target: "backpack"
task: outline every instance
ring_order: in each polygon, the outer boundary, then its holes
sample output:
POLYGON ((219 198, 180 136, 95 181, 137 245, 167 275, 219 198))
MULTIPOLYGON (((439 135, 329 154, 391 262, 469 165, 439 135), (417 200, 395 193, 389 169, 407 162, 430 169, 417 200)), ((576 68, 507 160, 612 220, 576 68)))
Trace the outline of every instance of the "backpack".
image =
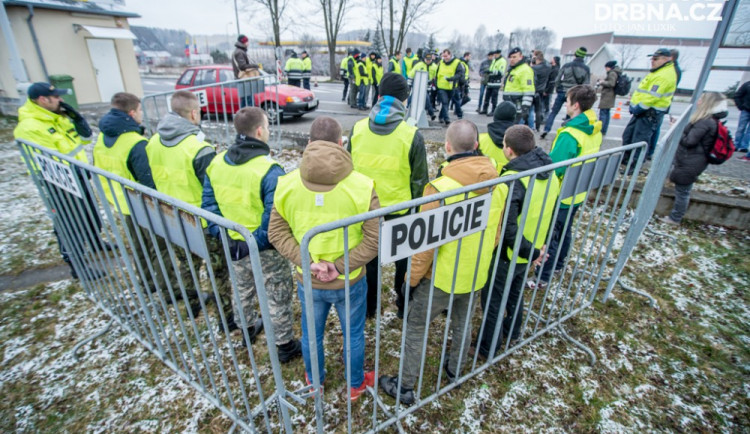
POLYGON ((619 73, 614 88, 614 93, 619 96, 625 96, 629 94, 631 88, 631 84, 632 80, 627 75, 623 73, 619 73))
POLYGON ((722 122, 717 120, 718 127, 716 140, 711 148, 708 152, 707 157, 709 164, 720 165, 731 158, 736 148, 727 128, 722 122))

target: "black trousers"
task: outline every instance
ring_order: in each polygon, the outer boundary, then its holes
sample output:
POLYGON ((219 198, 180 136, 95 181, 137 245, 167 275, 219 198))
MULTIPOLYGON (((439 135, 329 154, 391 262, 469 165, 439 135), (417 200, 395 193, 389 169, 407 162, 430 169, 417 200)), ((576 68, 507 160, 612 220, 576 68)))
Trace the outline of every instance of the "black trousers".
MULTIPOLYGON (((656 111, 649 110, 640 115, 631 117, 623 133, 622 140, 623 145, 626 145, 643 141, 649 143, 658 125, 659 117, 656 111)), ((634 168, 637 161, 643 148, 638 148, 635 152, 631 168, 634 168)), ((630 160, 630 150, 623 156, 622 164, 627 165, 630 160)))
MULTIPOLYGON (((523 302, 522 297, 524 276, 526 269, 526 264, 517 263, 514 271, 504 312, 500 312, 504 290, 510 266, 510 262, 502 256, 498 263, 498 267, 494 282, 488 282, 487 287, 481 293, 481 302, 483 310, 487 312, 483 333, 479 338, 479 350, 482 355, 490 357, 495 357, 489 354, 497 322, 502 320, 502 324, 495 351, 495 355, 501 353, 504 347, 504 337, 509 337, 516 340, 520 335, 520 331, 523 321, 523 302)), ((492 265, 488 272, 491 278, 492 265)))

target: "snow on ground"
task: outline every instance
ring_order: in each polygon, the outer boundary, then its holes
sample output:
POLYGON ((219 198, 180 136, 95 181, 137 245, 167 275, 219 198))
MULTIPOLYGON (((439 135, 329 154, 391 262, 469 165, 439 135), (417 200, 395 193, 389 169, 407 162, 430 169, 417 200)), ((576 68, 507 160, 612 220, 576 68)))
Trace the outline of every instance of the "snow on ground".
MULTIPOLYGON (((659 227, 677 237, 676 242, 657 235, 643 237, 624 272, 622 279, 657 298, 659 309, 652 309, 640 298, 617 287, 610 303, 597 303, 565 326, 570 334, 595 350, 597 364, 589 366, 583 353, 552 332, 526 346, 452 392, 403 421, 413 432, 572 431, 749 431, 750 387, 747 374, 750 370, 750 337, 748 304, 750 239, 747 233, 710 226, 687 226, 678 229, 659 227)), ((173 373, 119 327, 84 347, 77 363, 69 352, 75 342, 104 327, 110 318, 94 307, 73 282, 63 280, 32 289, 0 292, 0 393, 6 397, 0 405, 0 431, 173 432, 225 431, 232 425, 214 406, 173 373)), ((57 248, 45 210, 20 161, 14 144, 0 145, 0 155, 7 162, 0 170, 4 179, 0 194, 3 217, 0 221, 0 274, 58 262, 57 248)), ((346 401, 335 392, 326 392, 326 414, 329 430, 344 431, 346 424, 346 401)), ((398 359, 399 333, 392 329, 400 324, 392 310, 385 312, 382 357, 398 359)), ((300 413, 291 413, 296 427, 306 431, 314 430, 314 416, 305 405, 300 413)), ((287 172, 296 167, 301 152, 287 149, 276 155, 287 172)), ((299 365, 286 380, 290 391, 301 387, 299 365)), ((355 416, 369 422, 373 401, 368 398, 355 416)), ((443 158, 435 145, 430 145, 431 168, 443 158)), ((615 250, 622 244, 623 227, 616 236, 615 250)), ((336 355, 327 351, 328 361, 336 355)))

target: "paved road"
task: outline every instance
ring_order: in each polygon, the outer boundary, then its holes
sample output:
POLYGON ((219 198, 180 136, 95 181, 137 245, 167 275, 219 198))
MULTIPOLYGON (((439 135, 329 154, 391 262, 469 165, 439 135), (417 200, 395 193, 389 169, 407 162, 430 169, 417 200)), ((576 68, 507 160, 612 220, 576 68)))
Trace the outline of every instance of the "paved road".
MULTIPOLYGON (((283 125, 284 130, 306 133, 315 118, 322 115, 334 116, 341 123, 343 128, 350 131, 356 121, 366 116, 367 112, 349 108, 347 103, 341 101, 343 83, 320 83, 317 87, 313 87, 313 91, 320 101, 319 109, 298 119, 287 119, 283 125)), ((750 187, 750 163, 741 161, 738 155, 731 160, 720 166, 709 166, 708 173, 732 177, 744 180, 746 187, 750 187)), ((622 120, 611 119, 608 134, 605 140, 605 147, 618 146, 621 142, 621 136, 631 116, 624 104, 624 99, 618 98, 618 102, 623 101, 622 120)), ((464 118, 476 123, 481 133, 486 131, 486 126, 493 118, 476 113, 476 102, 478 98, 478 89, 472 89, 470 95, 472 99, 464 108, 464 118)), ((156 77, 143 77, 142 81, 145 94, 149 94, 173 90, 177 77, 164 78, 156 77)), ((438 122, 431 122, 431 127, 421 130, 426 140, 440 142, 444 140, 444 128, 438 122)), ((670 114, 676 118, 685 110, 688 104, 682 101, 674 101, 670 114)), ((730 131, 734 131, 739 119, 739 111, 732 109, 729 116, 728 123, 730 131)), ((565 114, 563 109, 559 114, 553 126, 553 131, 558 128, 565 114)), ((540 145, 548 149, 551 144, 552 138, 550 134, 545 141, 540 138, 540 145)), ((671 126, 666 117, 662 127, 662 135, 666 134, 671 126)), ((455 115, 451 113, 451 118, 455 120, 455 115)))

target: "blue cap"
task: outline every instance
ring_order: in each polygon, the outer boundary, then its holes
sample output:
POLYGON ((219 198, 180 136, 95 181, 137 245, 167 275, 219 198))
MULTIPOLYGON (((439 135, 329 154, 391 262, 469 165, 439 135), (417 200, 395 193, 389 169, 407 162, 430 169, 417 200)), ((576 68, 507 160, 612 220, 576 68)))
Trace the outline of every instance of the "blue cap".
POLYGON ((27 90, 27 94, 29 99, 35 100, 42 96, 57 96, 64 95, 72 93, 70 89, 60 89, 56 88, 50 84, 45 82, 38 82, 31 85, 27 90))

